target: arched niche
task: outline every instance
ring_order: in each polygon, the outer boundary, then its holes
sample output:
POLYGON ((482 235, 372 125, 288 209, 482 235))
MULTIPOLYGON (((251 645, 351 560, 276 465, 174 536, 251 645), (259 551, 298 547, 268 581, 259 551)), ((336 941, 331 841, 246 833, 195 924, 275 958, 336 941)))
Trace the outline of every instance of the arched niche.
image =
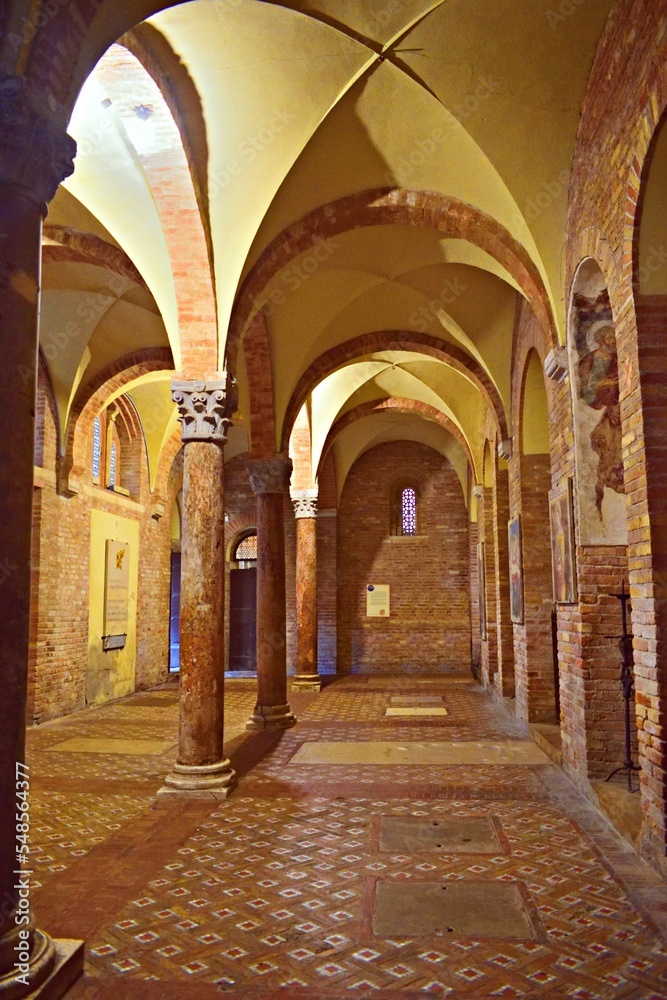
POLYGON ((579 543, 583 545, 627 545, 627 520, 622 451, 622 433, 619 397, 618 362, 613 316, 605 278, 597 262, 589 258, 580 265, 573 281, 568 321, 568 347, 571 359, 573 412, 575 432, 579 543))
POLYGON ((642 184, 636 219, 636 246, 634 264, 634 281, 636 293, 643 296, 667 295, 667 129, 665 125, 667 116, 664 116, 657 129, 644 167, 642 184))

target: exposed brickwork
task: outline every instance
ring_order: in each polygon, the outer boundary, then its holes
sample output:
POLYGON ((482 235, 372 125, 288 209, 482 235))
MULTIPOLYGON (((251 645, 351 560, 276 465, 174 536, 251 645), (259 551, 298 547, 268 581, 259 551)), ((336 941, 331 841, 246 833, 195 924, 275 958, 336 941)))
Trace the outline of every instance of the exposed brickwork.
POLYGON ((447 430, 461 446, 466 455, 470 469, 475 468, 470 447, 466 438, 460 429, 446 414, 432 406, 419 400, 397 397, 391 397, 383 400, 363 403, 348 411, 334 423, 325 441, 322 452, 322 460, 326 457, 333 442, 347 427, 358 421, 374 414, 385 413, 415 414, 435 423, 447 430))
POLYGON ((338 529, 338 671, 390 671, 428 673, 470 667, 470 614, 467 515, 460 483, 452 467, 433 450, 411 442, 396 442, 376 447, 362 456, 350 471, 341 496, 338 529), (390 503, 397 472, 419 485, 418 530, 424 533, 415 537, 390 536, 390 503), (366 618, 366 585, 388 583, 391 588, 391 617, 387 620, 366 618))
MULTIPOLYGON (((666 820, 667 754, 662 727, 667 695, 667 682, 658 669, 665 639, 663 606, 667 603, 667 595, 657 561, 653 562, 652 551, 663 530, 658 518, 652 528, 653 503, 660 502, 661 483, 653 478, 665 466, 661 447, 664 435, 662 359, 646 351, 652 341, 651 323, 644 337, 635 306, 633 281, 637 246, 636 218, 650 145, 666 104, 665 74, 667 43, 663 27, 667 4, 662 0, 618 0, 600 43, 585 98, 571 180, 566 265, 570 282, 581 260, 588 255, 597 260, 605 276, 614 320, 619 367, 625 489, 628 502, 628 567, 633 603, 634 658, 640 750, 642 758, 643 851, 664 867, 667 842, 666 820), (650 441, 651 427, 659 440, 650 441), (658 405, 649 416, 653 399, 658 405)), ((618 564, 615 585, 624 567, 618 564)), ((589 577, 587 560, 583 568, 585 578, 589 577)))
POLYGON ((138 154, 148 178, 161 222, 171 262, 177 305, 182 374, 187 378, 216 372, 218 367, 217 317, 208 248, 199 208, 179 131, 155 82, 132 54, 121 45, 114 45, 106 53, 95 69, 96 77, 108 92, 120 114, 132 114, 138 102, 151 108, 151 125, 157 139, 150 155, 138 154))
POLYGON ((462 373, 476 385, 497 422, 501 438, 507 437, 507 425, 503 403, 496 387, 484 368, 461 349, 449 342, 430 335, 409 330, 379 330, 351 339, 325 352, 316 359, 301 377, 293 392, 282 423, 281 446, 283 450, 287 449, 292 428, 301 408, 317 384, 333 371, 345 364, 367 354, 377 351, 414 351, 446 362, 449 366, 462 373))
MULTIPOLYGON (((90 532, 91 510, 105 511, 140 522, 140 569, 137 599, 137 646, 134 681, 137 687, 151 686, 166 676, 168 658, 170 519, 166 514, 160 521, 152 519, 145 449, 133 409, 122 400, 118 419, 122 455, 119 484, 133 487, 129 499, 92 485, 92 418, 81 450, 87 462, 81 473, 81 492, 68 500, 56 491, 57 438, 54 406, 45 374, 42 368, 37 409, 41 417, 36 451, 42 459, 37 473, 33 517, 33 575, 31 617, 31 660, 29 672, 29 719, 42 721, 63 715, 86 705, 86 688, 89 663, 88 629, 89 625, 90 532)), ((117 654, 110 651, 108 663, 117 654)))
POLYGON ((541 322, 556 335, 547 293, 539 273, 526 251, 501 224, 476 208, 440 193, 391 188, 358 192, 317 208, 277 236, 265 250, 241 286, 230 326, 227 348, 233 366, 244 329, 262 302, 262 293, 273 276, 290 263, 292 259, 317 244, 342 233, 362 227, 386 224, 427 227, 452 237, 464 238, 489 253, 513 276, 528 298, 541 322))

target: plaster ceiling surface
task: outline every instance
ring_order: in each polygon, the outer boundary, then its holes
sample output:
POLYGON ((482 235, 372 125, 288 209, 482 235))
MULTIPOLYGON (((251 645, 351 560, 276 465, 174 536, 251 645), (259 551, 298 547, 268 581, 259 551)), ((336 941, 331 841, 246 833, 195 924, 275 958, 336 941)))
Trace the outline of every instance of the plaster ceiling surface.
MULTIPOLYGON (((363 404, 395 398, 425 404, 447 417, 461 433, 470 448, 476 469, 481 467, 480 432, 484 411, 480 395, 467 378, 443 363, 406 352, 382 352, 367 360, 361 359, 339 369, 320 382, 312 393, 312 468, 317 468, 323 456, 323 450, 329 431, 341 417, 363 404)), ((343 433, 337 438, 335 452, 340 467, 349 469, 354 462, 355 437, 343 433)), ((382 413, 393 426, 403 425, 405 416, 410 427, 417 420, 427 425, 429 421, 413 414, 382 413)), ((460 449, 466 463, 465 453, 460 449)))
MULTIPOLYGON (((475 382, 442 362, 419 354, 410 334, 427 334, 451 346, 487 374, 508 414, 514 317, 521 291, 502 263, 473 243, 441 232, 425 212, 421 224, 407 225, 389 217, 386 224, 350 228, 322 243, 315 261, 299 219, 341 198, 380 188, 401 188, 467 203, 505 228, 542 278, 562 338, 564 317, 562 249, 570 166, 587 78, 612 0, 590 0, 555 20, 552 0, 409 0, 282 2, 192 0, 157 13, 148 23, 160 55, 173 69, 168 86, 188 88, 188 107, 201 103, 201 116, 192 125, 199 156, 196 175, 208 182, 202 220, 212 257, 223 368, 225 337, 239 293, 266 251, 290 226, 303 251, 268 277, 243 322, 263 307, 269 337, 278 441, 293 392, 304 372, 323 354, 356 337, 380 331, 403 331, 407 351, 398 363, 382 356, 349 359, 343 370, 333 372, 313 393, 313 447, 318 453, 336 419, 359 403, 399 396, 436 407, 461 429, 477 461, 483 449, 482 430, 486 403, 475 382)), ((133 341, 157 346, 168 341, 179 366, 179 311, 165 218, 161 218, 143 161, 147 130, 132 117, 131 94, 114 100, 113 79, 99 71, 85 81, 70 126, 80 145, 76 168, 52 206, 49 223, 92 233, 125 251, 146 283, 106 302, 103 289, 97 293, 100 316, 89 328, 84 324, 50 364, 59 407, 66 413, 78 386, 133 341)), ((341 485, 355 456, 387 434, 419 434, 417 416, 381 414, 347 427, 333 448, 341 485)), ((92 295, 91 278, 55 269, 47 275, 42 340, 54 342, 67 314, 67 293, 92 295)), ((237 370, 240 408, 247 426, 250 409, 247 368, 253 362, 240 349, 237 370)), ((467 460, 461 446, 441 428, 422 420, 422 433, 444 439, 460 470, 467 460)), ((144 385, 134 399, 144 424, 158 400, 156 386, 144 385)), ((148 429, 147 443, 154 467, 161 431, 148 429)), ((183 144, 189 149, 185 117, 183 144)))
POLYGON ((348 474, 355 462, 365 453, 375 447, 393 441, 410 441, 425 445, 440 453, 453 467, 460 482, 464 499, 466 495, 468 462, 464 450, 448 431, 438 425, 407 414, 398 415, 383 413, 355 422, 342 431, 333 446, 334 463, 337 491, 340 499, 348 474))

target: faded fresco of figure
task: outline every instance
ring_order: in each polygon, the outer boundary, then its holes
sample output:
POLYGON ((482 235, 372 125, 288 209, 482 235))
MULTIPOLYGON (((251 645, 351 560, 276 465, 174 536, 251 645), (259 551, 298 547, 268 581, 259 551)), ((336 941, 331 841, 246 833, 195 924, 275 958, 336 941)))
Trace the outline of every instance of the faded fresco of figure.
POLYGON ((602 416, 590 436, 591 446, 599 457, 595 493, 597 509, 601 511, 605 486, 619 493, 624 493, 621 423, 619 397, 618 363, 613 323, 607 293, 603 292, 594 300, 579 294, 574 297, 579 320, 576 335, 576 344, 578 355, 579 396, 583 403, 595 410, 602 411, 602 416))

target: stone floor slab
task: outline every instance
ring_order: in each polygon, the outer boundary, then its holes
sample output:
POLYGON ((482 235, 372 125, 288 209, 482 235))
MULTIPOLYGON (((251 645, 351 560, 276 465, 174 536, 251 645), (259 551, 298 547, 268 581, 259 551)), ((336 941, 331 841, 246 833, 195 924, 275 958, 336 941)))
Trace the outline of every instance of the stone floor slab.
POLYGON ((407 854, 428 851, 454 852, 459 853, 502 853, 502 847, 490 818, 440 818, 405 816, 383 816, 381 820, 380 833, 380 849, 407 854))
POLYGON ((442 705, 442 696, 438 695, 425 695, 413 695, 391 696, 390 701, 391 705, 401 706, 420 705, 418 706, 429 705, 442 705))
POLYGON ((126 739, 74 737, 70 739, 46 748, 46 752, 70 752, 77 753, 119 755, 150 755, 163 753, 171 747, 176 745, 176 741, 167 741, 136 739, 126 739))
POLYGON ((366 742, 305 742, 292 758, 289 764, 343 764, 397 765, 406 764, 419 766, 478 765, 503 765, 507 764, 544 765, 549 761, 535 744, 518 741, 503 741, 495 743, 473 742, 406 743, 372 741, 366 742))
POLYGON ((517 885, 505 885, 492 882, 471 882, 467 884, 450 884, 437 882, 401 883, 378 882, 376 892, 376 903, 373 919, 373 931, 376 936, 394 938, 436 935, 446 937, 462 936, 480 939, 518 939, 529 940, 536 935, 525 908, 520 890, 517 885))
POLYGON ((442 717, 447 716, 448 712, 444 707, 428 706, 413 706, 403 707, 391 706, 386 709, 385 714, 386 717, 408 718, 411 717, 442 717))

